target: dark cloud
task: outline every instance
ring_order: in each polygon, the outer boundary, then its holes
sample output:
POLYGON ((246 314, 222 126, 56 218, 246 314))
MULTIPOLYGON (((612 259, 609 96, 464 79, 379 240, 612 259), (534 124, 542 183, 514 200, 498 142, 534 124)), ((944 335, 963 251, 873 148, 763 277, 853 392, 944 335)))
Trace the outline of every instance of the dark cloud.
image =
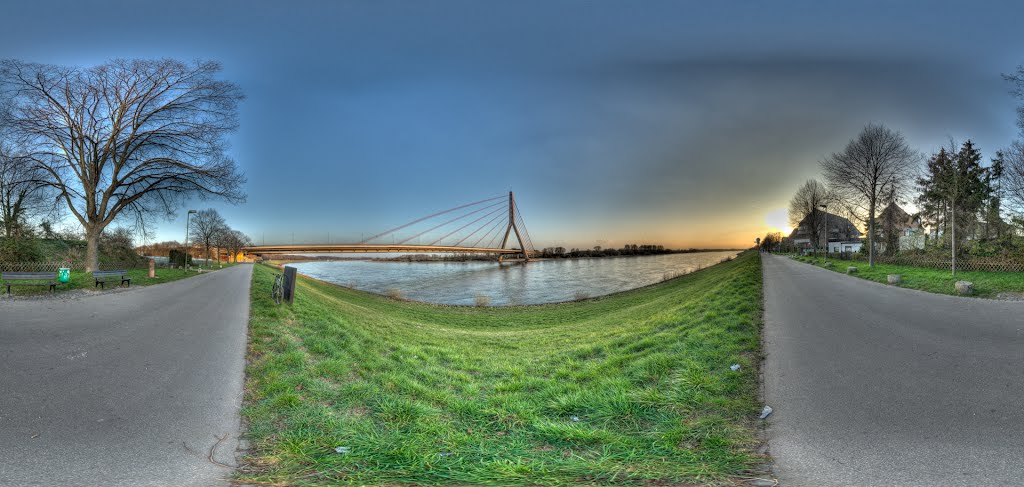
MULTIPOLYGON (((0 31, 0 56, 47 62, 90 64, 115 56, 212 57, 225 63, 225 75, 241 84, 248 95, 234 149, 249 177, 249 204, 223 213, 255 237, 313 239, 352 237, 483 196, 515 189, 536 241, 590 246, 595 241, 658 239, 669 245, 736 244, 747 233, 764 231, 764 215, 779 210, 799 183, 817 174, 817 160, 840 147, 868 122, 882 122, 905 133, 912 144, 928 152, 952 137, 975 139, 988 154, 1014 137, 1014 105, 1000 76, 1024 60, 1024 40, 1017 25, 1024 12, 1018 4, 933 2, 736 2, 611 4, 587 2, 518 2, 514 4, 467 2, 237 2, 177 2, 174 7, 119 2, 100 7, 78 3, 6 6, 7 27, 0 31)), ((165 225, 167 239, 181 232, 165 225)))

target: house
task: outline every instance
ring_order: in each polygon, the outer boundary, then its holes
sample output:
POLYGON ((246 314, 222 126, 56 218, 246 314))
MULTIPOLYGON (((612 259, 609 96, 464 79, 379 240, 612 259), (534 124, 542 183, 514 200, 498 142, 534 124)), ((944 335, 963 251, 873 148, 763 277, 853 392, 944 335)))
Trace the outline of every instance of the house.
POLYGON ((885 252, 887 243, 891 241, 898 245, 898 250, 924 249, 925 245, 926 235, 919 215, 911 215, 894 202, 885 207, 877 218, 877 227, 878 231, 877 248, 880 252, 885 252))
POLYGON ((794 246, 804 252, 810 252, 816 249, 825 249, 827 244, 828 252, 857 252, 861 249, 862 243, 860 238, 862 234, 852 222, 844 217, 822 211, 815 210, 812 214, 805 217, 789 236, 794 246), (812 245, 811 240, 813 236, 811 221, 820 227, 817 234, 818 241, 817 245, 812 245), (827 226, 827 236, 824 230, 827 226))

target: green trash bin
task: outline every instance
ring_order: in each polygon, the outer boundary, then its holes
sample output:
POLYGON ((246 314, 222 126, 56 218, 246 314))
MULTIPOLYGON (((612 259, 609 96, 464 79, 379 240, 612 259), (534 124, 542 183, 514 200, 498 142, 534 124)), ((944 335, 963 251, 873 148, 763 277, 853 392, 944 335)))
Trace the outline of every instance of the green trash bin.
POLYGON ((58 268, 58 279, 60 283, 65 284, 69 283, 70 275, 70 268, 58 268))

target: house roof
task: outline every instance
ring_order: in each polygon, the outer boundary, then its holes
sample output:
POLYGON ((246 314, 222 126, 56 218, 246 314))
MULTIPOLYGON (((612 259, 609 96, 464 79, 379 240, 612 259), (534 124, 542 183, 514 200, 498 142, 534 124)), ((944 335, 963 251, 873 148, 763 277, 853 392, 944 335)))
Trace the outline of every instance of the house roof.
MULTIPOLYGON (((827 224, 830 231, 839 230, 854 236, 859 237, 861 234, 860 230, 847 218, 837 215, 825 212, 819 212, 815 209, 815 213, 823 213, 827 218, 827 224)), ((796 237, 800 233, 802 229, 808 226, 808 219, 815 214, 812 213, 800 221, 799 225, 790 233, 790 238, 796 237)))
POLYGON ((897 228, 902 229, 915 229, 920 228, 920 221, 916 218, 905 211, 894 202, 885 207, 879 215, 879 221, 885 222, 890 218, 897 224, 897 228))

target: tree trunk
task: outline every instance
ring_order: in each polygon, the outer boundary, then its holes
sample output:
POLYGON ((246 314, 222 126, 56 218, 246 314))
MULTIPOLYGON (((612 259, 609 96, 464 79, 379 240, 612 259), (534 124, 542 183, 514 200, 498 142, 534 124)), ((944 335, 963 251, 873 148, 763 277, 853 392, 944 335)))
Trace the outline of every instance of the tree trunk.
POLYGON ((871 201, 869 205, 869 226, 868 230, 869 232, 868 236, 869 252, 869 267, 874 267, 875 241, 875 202, 871 201))
POLYGON ((98 242, 99 236, 102 230, 94 227, 90 228, 86 227, 86 241, 87 245, 86 250, 86 258, 85 262, 86 266, 86 271, 90 272, 100 270, 98 261, 99 255, 98 242))
POLYGON ((955 212, 955 205, 951 205, 951 264, 951 268, 952 276, 955 276, 956 268, 956 234, 955 229, 956 225, 955 212))

